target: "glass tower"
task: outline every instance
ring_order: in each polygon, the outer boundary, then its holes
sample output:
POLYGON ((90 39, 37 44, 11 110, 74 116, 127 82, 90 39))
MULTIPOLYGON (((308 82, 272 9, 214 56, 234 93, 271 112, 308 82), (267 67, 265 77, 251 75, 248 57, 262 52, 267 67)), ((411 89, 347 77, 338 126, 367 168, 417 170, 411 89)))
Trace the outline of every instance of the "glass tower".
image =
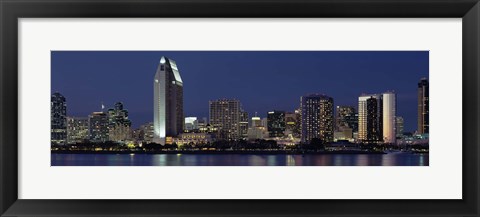
POLYGON ((154 135, 153 142, 165 145, 167 137, 174 137, 183 132, 184 123, 183 104, 183 82, 176 64, 174 60, 168 58, 163 56, 160 60, 154 79, 154 119, 153 123, 154 127, 154 135))
POLYGON ((419 134, 424 134, 429 133, 429 83, 427 79, 426 78, 422 78, 418 84, 418 128, 417 130, 419 134))
POLYGON ((67 127, 66 100, 64 96, 57 92, 51 96, 51 144, 62 145, 66 144, 67 136, 67 127))
POLYGON ((269 137, 283 137, 285 132, 286 127, 285 116, 285 112, 283 111, 269 111, 267 115, 267 127, 269 135, 269 137))
POLYGON ((381 141, 383 137, 383 126, 382 128, 383 120, 383 110, 382 95, 378 94, 364 94, 359 97, 358 114, 358 140, 369 143, 375 143, 381 141))

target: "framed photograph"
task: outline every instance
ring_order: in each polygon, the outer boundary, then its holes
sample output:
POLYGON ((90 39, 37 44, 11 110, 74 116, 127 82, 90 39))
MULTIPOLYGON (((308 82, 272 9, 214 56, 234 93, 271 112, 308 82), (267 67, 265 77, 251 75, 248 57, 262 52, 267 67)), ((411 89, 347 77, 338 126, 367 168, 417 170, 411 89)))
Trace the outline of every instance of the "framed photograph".
POLYGON ((362 216, 377 215, 416 216, 479 216, 479 168, 478 127, 480 8, 477 0, 349 1, 314 0, 310 1, 182 1, 123 1, 57 0, 16 1, 0 0, 1 27, 0 168, 1 216, 240 216, 362 216))

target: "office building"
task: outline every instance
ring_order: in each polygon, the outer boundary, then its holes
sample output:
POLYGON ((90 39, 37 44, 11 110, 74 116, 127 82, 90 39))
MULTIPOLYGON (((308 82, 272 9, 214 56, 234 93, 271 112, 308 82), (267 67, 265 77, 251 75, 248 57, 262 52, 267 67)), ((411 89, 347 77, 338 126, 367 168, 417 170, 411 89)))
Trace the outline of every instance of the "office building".
POLYGON ((254 116, 256 117, 252 117, 251 120, 251 127, 256 127, 263 126, 262 123, 262 121, 260 117, 254 116))
POLYGON ((243 111, 242 111, 240 115, 240 121, 239 125, 240 131, 240 135, 241 139, 246 139, 248 136, 248 130, 249 124, 248 119, 249 117, 247 112, 243 111))
POLYGON ((403 137, 404 129, 404 121, 403 117, 399 116, 396 116, 396 137, 399 138, 403 137))
POLYGON ((116 102, 114 108, 109 109, 107 113, 108 117, 108 122, 109 122, 108 126, 109 130, 109 141, 123 142, 127 140, 131 139, 131 122, 128 117, 128 110, 124 109, 123 103, 121 102, 116 102))
POLYGON ((154 127, 153 122, 149 122, 149 123, 144 124, 140 126, 140 128, 143 132, 143 141, 146 143, 152 143, 154 139, 154 127))
POLYGON ((109 125, 108 116, 106 113, 102 112, 93 112, 89 117, 89 138, 91 142, 99 143, 109 141, 109 125))
POLYGON ((300 138, 301 134, 300 123, 300 112, 299 110, 295 110, 295 112, 286 112, 285 115, 285 136, 287 137, 300 138))
POLYGON ((285 132, 286 125, 285 120, 285 112, 283 111, 271 111, 267 113, 267 127, 269 135, 270 138, 279 137, 283 137, 285 132))
POLYGON ((183 104, 183 83, 177 66, 175 61, 166 57, 161 57, 154 79, 154 119, 153 123, 154 127, 154 142, 164 145, 166 142, 167 137, 174 137, 183 132, 184 123, 183 104))
POLYGON ((89 137, 89 122, 87 117, 67 117, 67 143, 69 144, 82 143, 88 141, 89 137))
POLYGON ((427 79, 426 78, 422 78, 418 84, 418 118, 417 123, 418 121, 418 126, 417 133, 420 134, 425 134, 429 133, 429 83, 427 79))
POLYGON ((65 145, 67 140, 67 107, 66 100, 64 96, 57 92, 51 95, 51 144, 58 145, 65 145))
POLYGON ((382 96, 379 94, 375 94, 367 95, 369 94, 364 94, 359 97, 358 116, 358 138, 361 142, 370 143, 377 143, 383 141, 383 113, 383 107, 382 96))
POLYGON ((352 132, 358 132, 358 115, 356 112, 355 108, 352 106, 336 106, 336 123, 335 125, 336 131, 340 131, 343 128, 348 128, 352 129, 352 132))

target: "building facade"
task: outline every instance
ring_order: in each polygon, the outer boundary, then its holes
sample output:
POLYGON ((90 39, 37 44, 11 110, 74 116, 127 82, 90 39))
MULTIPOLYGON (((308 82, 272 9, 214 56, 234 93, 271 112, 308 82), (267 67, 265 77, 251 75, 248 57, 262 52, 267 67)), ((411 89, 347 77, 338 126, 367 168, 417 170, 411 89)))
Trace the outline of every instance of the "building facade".
POLYGON ((124 109, 123 103, 121 102, 116 102, 114 108, 109 109, 107 113, 108 117, 109 138, 110 141, 123 142, 127 140, 131 139, 131 122, 128 117, 128 110, 124 109))
POLYGON ((198 122, 197 117, 185 117, 185 122, 184 131, 189 132, 193 131, 198 129, 198 122))
POLYGON ((417 132, 419 134, 425 134, 429 133, 429 83, 427 79, 426 78, 422 78, 418 84, 418 118, 417 122, 418 127, 417 132))
POLYGON ((191 145, 206 144, 210 143, 214 141, 214 138, 212 134, 206 133, 183 133, 178 136, 178 137, 173 139, 173 142, 179 146, 187 145, 191 145))
POLYGON ((89 138, 89 121, 87 117, 67 117, 67 143, 70 144, 81 143, 87 141, 89 138))
POLYGON ((243 139, 247 139, 248 135, 249 121, 248 123, 249 116, 247 112, 246 111, 242 111, 240 115, 240 121, 239 125, 240 129, 240 138, 243 139))
POLYGON ((93 112, 89 117, 89 136, 90 142, 99 143, 109 141, 109 126, 108 116, 106 113, 102 112, 93 112))
POLYGON ((384 143, 395 144, 396 142, 396 94, 393 92, 385 92, 387 93, 383 93, 383 113, 383 141, 384 143))
POLYGON ((240 101, 235 99, 220 99, 218 100, 209 101, 209 122, 212 127, 218 129, 218 138, 226 140, 235 140, 240 139, 242 135, 240 125, 242 118, 242 112, 240 101))
POLYGON ((143 142, 148 143, 152 143, 154 138, 154 127, 153 122, 148 122, 150 123, 143 124, 140 128, 143 132, 143 142))
POLYGON ((51 143, 57 145, 65 145, 67 141, 67 109, 66 98, 58 92, 51 95, 51 143))
POLYGON ((346 127, 351 129, 353 133, 354 132, 358 132, 358 116, 356 112, 356 109, 352 106, 336 106, 336 117, 335 121, 336 121, 335 127, 337 131, 340 131, 341 129, 346 127))
POLYGON ((404 129, 404 121, 403 117, 399 116, 396 116, 396 137, 399 138, 403 137, 404 129))
POLYGON ((358 140, 362 142, 371 143, 377 143, 383 141, 383 125, 383 107, 382 96, 379 94, 364 94, 359 97, 358 114, 358 140))
POLYGON ((300 138, 301 137, 300 120, 300 110, 295 110, 295 112, 289 112, 285 113, 285 136, 288 137, 300 138))
POLYGON ((285 112, 283 111, 271 111, 267 113, 267 127, 269 135, 270 138, 279 137, 283 137, 285 132, 286 127, 285 116, 285 112))
POLYGON ((153 123, 154 127, 154 142, 164 145, 167 137, 174 137, 183 132, 184 123, 183 104, 183 83, 177 66, 175 61, 166 57, 161 57, 154 79, 154 119, 153 123))
POLYGON ((313 138, 317 138, 321 139, 325 143, 333 142, 334 138, 334 115, 333 98, 325 95, 315 94, 311 94, 313 95, 301 96, 302 122, 302 133, 301 141, 305 143, 309 143, 313 138))

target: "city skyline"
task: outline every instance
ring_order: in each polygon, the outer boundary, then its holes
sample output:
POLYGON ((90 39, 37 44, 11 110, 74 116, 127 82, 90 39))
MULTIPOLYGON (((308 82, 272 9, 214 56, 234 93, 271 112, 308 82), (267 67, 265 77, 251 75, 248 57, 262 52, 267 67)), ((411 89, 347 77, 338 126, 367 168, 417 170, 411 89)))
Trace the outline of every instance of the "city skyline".
MULTIPOLYGON (((208 117, 208 101, 217 99, 230 98, 239 99, 251 118, 256 111, 262 117, 266 117, 269 111, 278 110, 292 112, 299 107, 300 97, 312 93, 325 93, 335 99, 334 106, 344 105, 356 107, 358 96, 363 93, 381 93, 392 89, 397 93, 398 109, 397 114, 405 119, 405 131, 415 131, 417 126, 417 90, 415 85, 421 77, 428 77, 428 52, 419 51, 411 52, 266 52, 186 52, 191 56, 203 57, 193 62, 179 61, 189 57, 183 52, 129 52, 120 59, 118 52, 64 52, 54 51, 52 55, 52 93, 58 91, 68 98, 69 107, 68 116, 86 116, 95 111, 100 111, 100 102, 111 105, 118 101, 123 102, 128 110, 134 129, 153 120, 152 90, 151 79, 154 71, 126 74, 130 71, 140 71, 144 68, 137 65, 140 60, 122 61, 127 56, 139 56, 148 59, 153 55, 157 58, 154 63, 156 69, 160 57, 164 55, 176 60, 186 82, 184 103, 185 117, 193 116, 199 118, 208 117), (117 73, 107 76, 111 82, 103 82, 103 75, 83 77, 60 72, 67 65, 71 66, 70 72, 78 69, 79 62, 83 63, 82 68, 88 68, 95 72, 107 68, 117 73), (347 61, 353 67, 361 67, 345 74, 337 79, 344 82, 342 86, 337 80, 318 79, 313 88, 306 85, 293 85, 299 81, 310 82, 318 77, 325 78, 332 77, 334 65, 345 71, 347 61), (293 89, 275 77, 258 83, 265 75, 250 77, 251 71, 257 72, 261 71, 268 75, 275 75, 292 84, 293 89), (228 56, 226 62, 214 58, 217 62, 205 70, 202 66, 211 62, 205 60, 202 65, 197 62, 213 56, 228 56), (230 73, 238 70, 237 63, 247 63, 248 73, 230 73), (83 91, 76 90, 66 83, 73 78, 80 78, 78 88, 83 91), (283 73, 292 69, 291 65, 301 72, 288 77, 283 73), (400 73, 403 79, 394 79, 399 73, 398 68, 402 70, 409 68, 412 73, 400 73), (363 80, 352 72, 371 71, 361 76, 363 80), (143 82, 144 78, 150 78, 150 85, 137 85, 143 82), (225 73, 239 82, 231 83, 232 79, 220 80, 225 78, 225 73), (125 78, 119 75, 124 75, 130 80, 128 85, 121 85, 125 78), (325 80, 335 85, 337 91, 332 91, 332 85, 325 85, 325 80), (358 84, 366 85, 365 91, 359 91, 358 84), (116 58, 116 64, 101 60, 116 58), (140 97, 134 97, 139 91, 144 91, 140 97), (198 66, 197 70, 192 70, 191 64, 198 66), (219 71, 223 71, 222 76, 216 77, 219 71), (341 59, 346 63, 342 65, 338 64, 341 59), (381 64, 369 65, 380 60, 381 64), (318 69, 318 61, 324 65, 318 69), (398 67, 404 63, 410 67, 398 67), (94 62, 89 62, 89 58, 95 58, 94 62), (325 59, 337 61, 327 63, 325 59), (391 75, 389 79, 385 79, 386 74, 391 75), (81 83, 87 79, 93 82, 81 83), (353 81, 357 85, 347 85, 353 81), (114 100, 106 97, 111 94, 114 100), (247 97, 253 93, 256 97, 247 97), (252 63, 252 56, 257 58, 252 63), (356 91, 354 95, 346 94, 356 91), (389 67, 381 66, 390 63, 389 67), (329 72, 315 73, 324 70, 329 72), (240 91, 238 96, 233 95, 240 91), (236 87, 240 84, 240 90, 236 87), (295 98, 292 94, 298 94, 295 98), (84 104, 77 107, 79 103, 84 104)), ((246 70, 243 65, 240 70, 246 70)))

